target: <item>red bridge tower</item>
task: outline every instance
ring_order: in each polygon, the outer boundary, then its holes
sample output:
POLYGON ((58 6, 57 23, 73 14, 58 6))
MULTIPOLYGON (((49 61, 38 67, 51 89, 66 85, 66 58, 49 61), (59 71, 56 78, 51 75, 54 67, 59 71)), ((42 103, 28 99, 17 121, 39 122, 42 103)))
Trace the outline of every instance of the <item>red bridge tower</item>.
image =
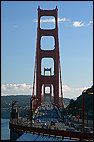
POLYGON ((47 84, 53 85, 54 104, 55 103, 58 107, 59 105, 59 72, 60 64, 59 49, 58 32, 58 15, 57 17, 58 10, 56 5, 56 9, 52 10, 43 10, 39 8, 41 7, 38 7, 38 23, 37 34, 37 38, 36 55, 36 96, 38 99, 37 103, 35 104, 40 105, 41 105, 42 88, 42 85, 47 84), (54 75, 46 76, 41 74, 41 64, 42 58, 52 58, 54 61, 54 75), (54 16, 55 18, 55 28, 53 29, 41 29, 40 26, 40 18, 43 16, 54 16), (42 36, 53 36, 55 41, 55 48, 52 50, 42 50, 41 47, 41 40, 42 36))

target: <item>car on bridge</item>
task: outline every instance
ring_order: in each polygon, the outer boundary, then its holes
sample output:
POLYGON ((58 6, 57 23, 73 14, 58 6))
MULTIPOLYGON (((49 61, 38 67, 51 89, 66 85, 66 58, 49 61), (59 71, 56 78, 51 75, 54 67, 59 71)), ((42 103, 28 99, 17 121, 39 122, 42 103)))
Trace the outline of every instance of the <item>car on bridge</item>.
POLYGON ((74 128, 66 128, 66 131, 76 132, 76 129, 74 128))
POLYGON ((90 132, 91 131, 89 127, 85 127, 84 130, 84 132, 90 132))
POLYGON ((61 119, 59 119, 58 122, 65 122, 61 119))
POLYGON ((69 124, 70 123, 66 121, 65 124, 65 126, 68 126, 69 124))
POLYGON ((41 122, 41 119, 36 119, 36 122, 39 123, 41 122))
POLYGON ((55 127, 55 122, 53 121, 51 121, 51 125, 54 125, 55 127))
POLYGON ((81 131, 82 131, 82 124, 75 124, 75 126, 76 130, 81 131))
POLYGON ((41 125, 43 127, 47 126, 45 122, 42 122, 41 125))
POLYGON ((75 127, 74 123, 70 123, 69 126, 70 127, 75 127))

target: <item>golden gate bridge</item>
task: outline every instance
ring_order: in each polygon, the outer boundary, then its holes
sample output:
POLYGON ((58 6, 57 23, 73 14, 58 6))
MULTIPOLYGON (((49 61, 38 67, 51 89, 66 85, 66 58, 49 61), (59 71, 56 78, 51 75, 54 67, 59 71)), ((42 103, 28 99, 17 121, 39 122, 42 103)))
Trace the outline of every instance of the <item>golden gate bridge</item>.
MULTIPOLYGON (((59 46, 58 29, 58 9, 56 5, 56 8, 52 10, 43 10, 38 7, 38 18, 37 37, 36 49, 35 64, 34 71, 33 86, 33 90, 32 95, 30 99, 30 120, 24 121, 24 125, 22 125, 22 117, 21 120, 14 121, 13 116, 13 104, 14 106, 16 102, 13 103, 12 108, 12 118, 10 121, 11 140, 13 140, 13 131, 17 131, 17 133, 21 134, 22 136, 23 132, 36 133, 41 133, 50 135, 61 136, 63 140, 65 138, 63 137, 76 138, 74 139, 85 140, 93 140, 93 134, 91 133, 77 132, 73 132, 61 130, 55 130, 48 128, 44 129, 43 127, 39 127, 37 128, 33 126, 36 126, 32 124, 32 110, 37 111, 37 114, 44 103, 45 104, 46 97, 48 96, 50 100, 50 106, 52 109, 50 110, 49 116, 54 113, 55 115, 56 113, 58 114, 57 118, 60 117, 60 113, 59 109, 62 105, 62 109, 64 107, 63 98, 62 79, 61 71, 60 56, 59 46), (55 28, 53 29, 44 29, 40 28, 40 20, 42 16, 53 16, 55 19, 55 28), (52 36, 54 37, 55 45, 53 50, 45 50, 41 49, 41 38, 44 36, 52 36), (41 62, 43 58, 52 58, 54 61, 54 73, 52 76, 51 72, 51 68, 44 68, 44 73, 42 76, 41 71, 41 62), (61 106, 59 103, 59 99, 60 93, 59 88, 61 89, 61 94, 62 102, 61 106), (46 93, 45 90, 46 87, 48 87, 50 91, 48 92, 50 93, 46 93), (50 72, 50 75, 45 75, 46 70, 50 72), (33 101, 36 100, 36 102, 33 109, 33 101), (42 98, 42 87, 43 89, 43 101, 42 98), (53 101, 52 98, 52 90, 53 92, 53 101), (35 92, 36 90, 36 94, 35 96, 35 92), (20 123, 17 122, 21 121, 20 122, 20 123)), ((49 112, 48 110, 44 110, 45 114, 49 112)), ((37 118, 36 119, 37 121, 37 118)), ((37 123, 36 124, 37 126, 37 123)))

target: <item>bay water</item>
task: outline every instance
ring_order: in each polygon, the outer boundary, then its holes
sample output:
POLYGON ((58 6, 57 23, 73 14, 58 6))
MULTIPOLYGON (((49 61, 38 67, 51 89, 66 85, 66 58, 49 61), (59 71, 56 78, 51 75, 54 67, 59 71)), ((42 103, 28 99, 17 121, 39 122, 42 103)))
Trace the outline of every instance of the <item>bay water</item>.
POLYGON ((10 140, 10 135, 9 122, 11 120, 7 119, 1 119, 1 140, 10 140))

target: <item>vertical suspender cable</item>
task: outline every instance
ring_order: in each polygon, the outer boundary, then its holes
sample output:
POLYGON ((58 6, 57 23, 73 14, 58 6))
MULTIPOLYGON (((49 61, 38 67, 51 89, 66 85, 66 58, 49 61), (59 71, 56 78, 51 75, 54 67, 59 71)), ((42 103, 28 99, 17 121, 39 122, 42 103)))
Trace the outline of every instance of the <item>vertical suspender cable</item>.
POLYGON ((64 105, 63 100, 63 95, 62 84, 62 80, 61 71, 60 58, 60 53, 59 56, 59 62, 60 74, 60 79, 61 91, 62 103, 62 107, 64 105))
POLYGON ((33 87, 32 98, 30 98, 30 117, 31 115, 32 112, 31 112, 33 108, 33 101, 35 89, 35 80, 36 68, 37 56, 37 47, 36 50, 36 54, 35 61, 34 74, 33 87), (32 107, 32 108, 31 109, 31 107, 32 107))

